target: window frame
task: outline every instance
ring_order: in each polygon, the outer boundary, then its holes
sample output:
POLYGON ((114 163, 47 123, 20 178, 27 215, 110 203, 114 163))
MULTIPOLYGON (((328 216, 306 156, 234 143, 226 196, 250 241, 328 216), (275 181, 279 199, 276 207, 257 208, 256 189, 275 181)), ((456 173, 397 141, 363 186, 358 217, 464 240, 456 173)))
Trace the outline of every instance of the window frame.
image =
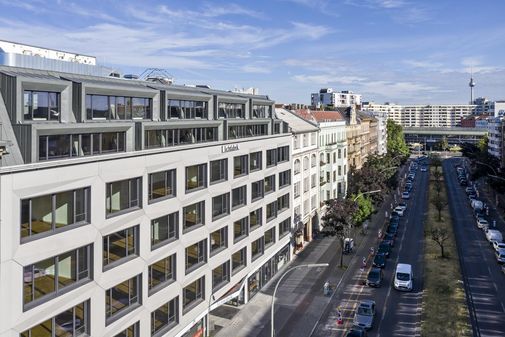
POLYGON ((228 248, 228 226, 226 225, 214 231, 209 234, 209 249, 210 257, 212 257, 225 250, 228 248), (221 244, 215 248, 213 248, 213 234, 215 233, 219 233, 221 244))
POLYGON ((234 210, 243 207, 247 205, 247 185, 243 185, 232 189, 231 194, 231 209, 234 210), (235 194, 237 194, 237 199, 235 198, 235 194))
POLYGON ((234 167, 233 165, 234 178, 237 178, 245 176, 249 174, 249 164, 248 159, 249 161, 249 157, 246 153, 246 155, 235 156, 234 159, 234 167), (240 173, 237 173, 237 159, 240 163, 241 168, 240 173))
POLYGON ((179 310, 179 296, 176 296, 169 301, 163 304, 150 313, 150 332, 152 337, 156 337, 164 335, 178 325, 180 317, 179 310), (156 330, 154 324, 156 317, 156 312, 162 311, 166 305, 167 312, 166 321, 166 325, 158 327, 156 330), (172 307, 174 310, 173 316, 170 315, 172 307))
POLYGON ((112 181, 106 183, 106 196, 105 200, 106 206, 106 218, 110 218, 134 211, 142 208, 143 203, 142 182, 142 177, 135 177, 127 179, 112 181), (113 184, 118 183, 123 183, 128 181, 128 190, 127 194, 129 207, 115 211, 112 211, 112 188, 113 184), (137 204, 131 204, 136 200, 131 198, 133 189, 132 188, 133 184, 137 185, 136 186, 137 196, 137 204))
POLYGON ((207 239, 203 239, 191 245, 185 247, 185 275, 187 275, 201 267, 206 264, 208 260, 207 243, 207 239), (197 253, 198 254, 197 259, 198 261, 194 263, 190 266, 188 266, 188 249, 193 246, 196 246, 198 250, 197 253))
POLYGON ((186 314, 199 304, 203 302, 205 299, 205 276, 203 276, 187 285, 182 289, 183 295, 183 314, 186 314), (186 302, 186 288, 193 284, 196 284, 195 291, 196 291, 195 295, 195 299, 187 303, 186 302))
POLYGON ((260 151, 256 151, 258 152, 253 152, 249 154, 249 172, 253 172, 262 170, 262 153, 264 152, 260 151), (257 159, 258 163, 257 165, 253 166, 253 157, 254 157, 257 159))
POLYGON ((212 220, 214 221, 227 216, 230 215, 231 209, 230 204, 231 200, 230 192, 228 192, 212 197, 212 220), (221 200, 222 208, 220 212, 216 214, 217 210, 215 207, 215 203, 219 201, 219 199, 221 200))
POLYGON ((173 253, 148 265, 148 296, 151 296, 159 291, 163 289, 177 280, 177 257, 176 253, 173 253), (164 279, 157 284, 152 286, 154 277, 153 274, 153 266, 163 261, 165 263, 163 273, 164 271, 164 279), (170 273, 167 271, 170 269, 170 273), (168 268, 169 264, 171 266, 168 268))
POLYGON ((244 239, 249 236, 250 231, 249 230, 249 214, 248 216, 238 219, 233 222, 233 240, 234 244, 244 239), (237 234, 235 230, 236 228, 236 224, 240 224, 240 228, 241 230, 238 236, 237 234))
POLYGON ((222 288, 227 284, 230 282, 231 274, 230 260, 226 260, 225 262, 217 266, 216 268, 212 269, 212 293, 216 292, 222 288), (219 268, 223 267, 223 272, 221 276, 221 281, 215 284, 215 276, 214 272, 219 268))
POLYGON ((232 254, 231 255, 231 271, 232 275, 234 275, 240 271, 247 267, 247 246, 245 246, 240 249, 232 254), (240 258, 241 264, 234 266, 234 255, 237 255, 235 254, 240 254, 241 260, 240 258))
POLYGON ((177 195, 177 180, 176 169, 170 169, 163 171, 157 172, 153 172, 148 175, 148 203, 150 204, 161 201, 176 197, 177 195), (164 183, 165 187, 164 190, 166 194, 157 198, 153 198, 153 175, 161 174, 164 173, 164 183), (166 193, 169 188, 173 193, 169 194, 166 193))
POLYGON ((136 309, 142 305, 142 273, 136 275, 117 284, 112 287, 105 290, 106 301, 105 302, 105 315, 106 319, 105 324, 107 326, 116 321, 120 318, 131 312, 136 309), (114 313, 111 313, 113 297, 112 293, 113 289, 121 285, 126 282, 128 282, 128 305, 120 309, 114 313), (135 289, 135 294, 129 294, 132 286, 129 282, 137 282, 133 285, 135 289), (107 303, 107 298, 109 298, 109 303, 107 303))
MULTIPOLYGON (((150 240, 151 252, 161 247, 166 245, 179 239, 179 211, 175 211, 177 212, 170 213, 157 218, 151 219, 150 224, 150 230, 151 228, 150 236, 150 240), (162 218, 167 218, 167 227, 166 231, 168 235, 168 238, 155 243, 153 238, 154 236, 154 228, 155 230, 154 223, 158 220, 160 224, 162 218), (174 235, 170 237, 170 233, 174 233, 174 235), (170 230, 173 225, 174 229, 170 230)), ((159 226, 158 227, 158 231, 160 231, 159 226)))
POLYGON ((140 225, 134 225, 136 226, 129 227, 122 230, 111 233, 107 235, 104 235, 102 240, 103 244, 102 249, 102 253, 107 254, 107 258, 104 255, 102 261, 102 269, 104 272, 133 259, 140 256, 140 225), (110 242, 111 236, 118 234, 122 232, 128 233, 124 236, 125 242, 125 256, 111 262, 106 263, 106 259, 110 259, 109 258, 110 252, 110 242), (133 243, 133 252, 130 254, 128 244, 130 232, 132 237, 133 243), (106 240, 107 242, 107 250, 106 247, 106 240))
POLYGON ((187 233, 195 229, 200 227, 205 226, 206 221, 205 220, 205 201, 203 200, 198 202, 197 202, 183 207, 183 224, 182 222, 183 230, 183 234, 187 233), (187 213, 186 209, 195 206, 195 220, 195 224, 191 226, 186 226, 187 220, 187 213), (198 223, 196 220, 199 220, 198 223))
POLYGON ((225 159, 220 159, 212 161, 210 161, 209 168, 210 172, 209 173, 209 184, 211 185, 227 181, 228 179, 228 158, 223 158, 225 159), (215 180, 213 180, 213 168, 214 170, 213 164, 215 164, 219 165, 219 179, 215 180))
POLYGON ((186 176, 185 177, 185 192, 186 194, 207 188, 208 184, 208 172, 207 163, 202 163, 204 164, 199 164, 188 166, 186 166, 185 171, 186 176), (189 182, 188 177, 188 170, 195 167, 197 168, 196 176, 197 178, 196 187, 189 188, 188 186, 189 182))

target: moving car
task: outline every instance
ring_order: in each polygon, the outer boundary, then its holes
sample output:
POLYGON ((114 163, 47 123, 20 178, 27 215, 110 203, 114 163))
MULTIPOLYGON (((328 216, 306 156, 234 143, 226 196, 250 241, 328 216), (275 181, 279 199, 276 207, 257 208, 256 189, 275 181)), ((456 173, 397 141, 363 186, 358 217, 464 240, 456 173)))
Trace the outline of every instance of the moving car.
POLYGON ((366 282, 368 286, 373 287, 380 287, 383 277, 383 273, 381 268, 374 267, 376 268, 371 268, 368 274, 366 282))
POLYGON ((404 191, 402 194, 402 199, 409 199, 410 197, 410 195, 408 191, 404 191))
POLYGON ((412 291, 413 287, 413 275, 412 266, 409 264, 398 263, 394 275, 394 280, 393 285, 395 289, 400 290, 408 291, 412 291))
POLYGON ((422 172, 427 172, 427 168, 428 167, 422 166, 420 170, 422 172))
POLYGON ((375 256, 373 262, 373 266, 376 267, 380 268, 384 268, 386 263, 386 257, 384 253, 380 253, 378 252, 375 256))
POLYGON ((358 306, 355 314, 353 323, 357 326, 368 330, 372 328, 373 326, 375 314, 375 309, 376 305, 374 300, 362 300, 358 306))

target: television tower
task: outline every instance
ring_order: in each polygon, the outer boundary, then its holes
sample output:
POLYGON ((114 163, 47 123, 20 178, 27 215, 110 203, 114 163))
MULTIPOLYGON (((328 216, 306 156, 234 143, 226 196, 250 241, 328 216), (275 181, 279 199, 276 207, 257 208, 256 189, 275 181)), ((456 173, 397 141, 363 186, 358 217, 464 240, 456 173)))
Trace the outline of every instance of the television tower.
POLYGON ((475 86, 476 85, 473 79, 473 69, 471 72, 471 76, 469 84, 470 90, 470 95, 471 101, 470 99, 470 104, 472 104, 474 103, 473 94, 473 89, 475 86))

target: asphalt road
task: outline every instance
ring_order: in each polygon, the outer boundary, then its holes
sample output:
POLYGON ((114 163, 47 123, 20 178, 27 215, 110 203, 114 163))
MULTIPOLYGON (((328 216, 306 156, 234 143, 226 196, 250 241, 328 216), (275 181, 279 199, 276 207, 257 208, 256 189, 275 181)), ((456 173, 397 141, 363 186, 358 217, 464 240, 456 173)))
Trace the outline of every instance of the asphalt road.
MULTIPOLYGON (((474 336, 492 337, 505 336, 505 276, 501 271, 494 255, 494 251, 486 239, 483 231, 476 226, 476 222, 469 202, 463 187, 459 185, 454 166, 460 159, 448 159, 443 162, 444 169, 449 196, 449 205, 451 210, 458 247, 463 278, 474 336)), ((490 222, 495 219, 499 223, 497 228, 505 228, 502 221, 492 210, 489 217, 490 222)))
MULTIPOLYGON (((420 336, 420 332, 423 279, 423 226, 427 209, 427 200, 428 172, 421 172, 418 168, 411 197, 408 203, 408 208, 400 223, 398 235, 391 255, 386 264, 382 286, 378 288, 371 288, 363 284, 371 263, 370 259, 366 269, 362 273, 359 261, 349 266, 349 272, 344 277, 341 285, 310 336, 323 337, 333 336, 343 337, 350 326, 351 328, 354 311, 360 300, 367 299, 372 299, 376 302, 377 310, 374 326, 369 332, 368 336, 380 336, 384 337, 401 336, 420 336), (414 274, 414 290, 410 292, 400 292, 392 288, 392 280, 394 268, 398 262, 412 264, 414 274), (337 309, 340 305, 343 316, 343 325, 337 325, 337 309)), ((366 257, 369 247, 378 245, 377 237, 370 237, 357 254, 366 257)))

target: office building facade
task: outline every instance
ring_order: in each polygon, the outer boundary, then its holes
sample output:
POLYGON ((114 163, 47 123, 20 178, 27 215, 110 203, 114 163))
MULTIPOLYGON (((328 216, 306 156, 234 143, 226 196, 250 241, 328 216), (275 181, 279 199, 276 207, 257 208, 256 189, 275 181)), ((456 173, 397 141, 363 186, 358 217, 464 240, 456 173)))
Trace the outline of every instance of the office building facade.
POLYGON ((208 310, 228 301, 248 302, 290 258, 292 223, 292 136, 285 123, 273 114, 274 103, 265 96, 239 94, 209 89, 23 68, 0 67, 0 138, 5 147, 0 160, 0 292, 0 337, 50 337, 59 335, 120 337, 199 336, 206 334, 208 310))

